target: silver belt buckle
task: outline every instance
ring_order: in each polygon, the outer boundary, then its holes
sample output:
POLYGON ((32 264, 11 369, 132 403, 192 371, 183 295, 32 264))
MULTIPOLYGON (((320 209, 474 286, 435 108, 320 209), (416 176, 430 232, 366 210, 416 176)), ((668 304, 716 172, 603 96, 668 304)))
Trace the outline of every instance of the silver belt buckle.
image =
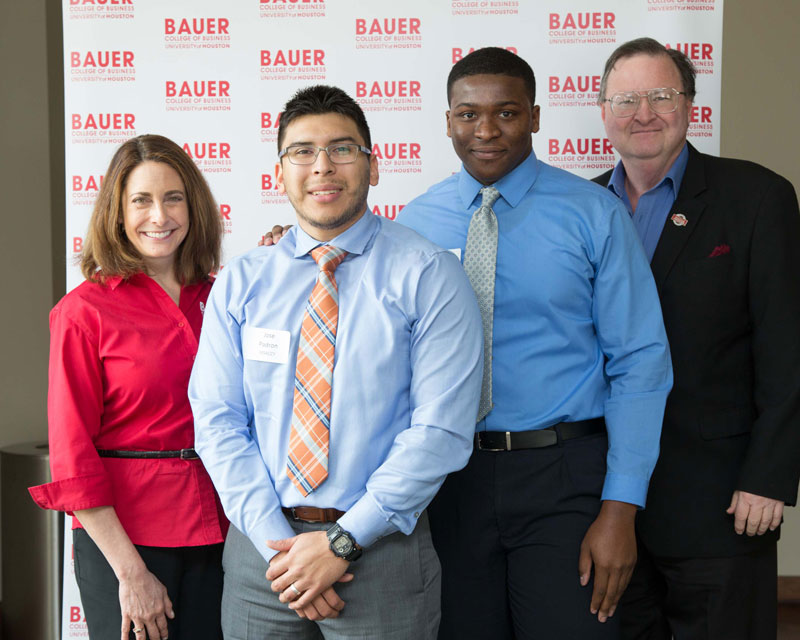
POLYGON ((511 450, 511 432, 505 431, 505 447, 495 448, 486 447, 482 445, 479 431, 477 438, 478 449, 484 451, 494 452, 509 451, 511 450))

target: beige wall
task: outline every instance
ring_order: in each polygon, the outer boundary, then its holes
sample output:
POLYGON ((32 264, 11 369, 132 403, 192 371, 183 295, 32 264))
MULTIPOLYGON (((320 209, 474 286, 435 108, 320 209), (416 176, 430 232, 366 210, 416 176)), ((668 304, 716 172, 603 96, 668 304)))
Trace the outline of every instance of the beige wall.
POLYGON ((64 287, 63 251, 64 221, 63 152, 63 95, 61 75, 61 29, 58 0, 28 0, 24 2, 0 2, 0 110, 0 193, 2 197, 2 225, 0 235, 0 329, 0 447, 13 443, 47 440, 46 409, 48 334, 48 311, 64 287))
MULTIPOLYGON (((798 29, 800 22, 800 3, 795 0, 765 0, 757 3, 747 0, 725 0, 723 30, 721 142, 721 155, 748 159, 762 164, 787 177, 800 193, 800 128, 797 124, 797 114, 800 103, 800 43, 798 29)), ((779 574, 800 576, 800 509, 787 509, 779 551, 779 574)))
MULTIPOLYGON (((31 0, 24 2, 0 2, 0 75, 3 85, 0 95, 0 191, 2 195, 2 231, 0 235, 0 291, 2 326, 0 333, 0 445, 29 440, 46 439, 46 405, 48 334, 48 312, 57 294, 54 289, 63 289, 63 215, 64 207, 62 143, 63 129, 60 112, 63 108, 61 72, 48 73, 48 56, 55 56, 53 70, 61 63, 60 21, 48 25, 45 0, 31 0), (56 113, 56 131, 51 130, 51 112, 56 113), (55 37, 48 37, 48 30, 55 32, 55 37), (51 166, 51 157, 56 166, 55 173, 51 166), (57 82, 49 82, 53 75, 57 82), (51 175, 55 184, 51 189, 51 175)), ((51 2, 57 11, 60 3, 51 2)))
MULTIPOLYGON (((56 0, 0 3, 0 78, 4 79, 0 97, 0 191, 3 195, 3 226, 0 235, 0 298, 3 310, 0 337, 0 445, 46 438, 47 312, 64 290, 63 93, 61 69, 60 3, 56 0)), ((722 72, 722 155, 753 159, 783 174, 800 188, 800 165, 797 161, 800 137, 795 115, 800 101, 797 62, 800 58, 800 41, 795 27, 800 23, 800 4, 794 0, 762 0, 759 4, 742 0, 725 0, 722 72)), ((800 575, 800 512, 790 509, 780 548, 781 574, 800 575)))
POLYGON ((721 155, 748 159, 764 165, 783 175, 793 182, 796 190, 800 192, 800 128, 796 123, 800 93, 800 31, 800 3, 795 0, 764 0, 757 2, 746 0, 725 0, 723 30, 721 135, 721 155))

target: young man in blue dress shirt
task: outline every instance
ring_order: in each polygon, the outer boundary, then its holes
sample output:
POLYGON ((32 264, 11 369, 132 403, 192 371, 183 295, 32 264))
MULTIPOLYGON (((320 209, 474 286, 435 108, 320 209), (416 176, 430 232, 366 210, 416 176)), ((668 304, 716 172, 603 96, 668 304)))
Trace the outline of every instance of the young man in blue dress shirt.
POLYGON ((533 71, 520 57, 499 48, 485 48, 471 53, 454 66, 448 78, 447 132, 463 165, 461 170, 405 206, 398 220, 446 249, 459 249, 466 265, 470 257, 469 226, 482 202, 481 188, 490 185, 500 192, 492 207, 497 224, 496 267, 490 344, 491 406, 476 426, 474 451, 466 468, 449 476, 431 507, 431 525, 443 572, 441 639, 616 638, 619 632, 614 611, 635 563, 634 514, 644 505, 649 478, 656 461, 663 409, 672 381, 669 352, 652 275, 630 219, 616 197, 593 184, 536 160, 530 136, 540 128, 533 71))
MULTIPOLYGON (((206 308, 202 335, 189 391, 195 418, 196 448, 214 482, 232 524, 224 554, 223 628, 226 637, 241 639, 370 637, 384 639, 435 638, 439 620, 439 565, 431 543, 425 508, 448 473, 464 466, 471 452, 482 370, 481 319, 471 287, 457 259, 405 227, 372 215, 367 206, 368 186, 378 184, 378 170, 366 121, 359 106, 338 88, 319 86, 302 90, 288 102, 282 114, 278 138, 281 162, 278 183, 297 213, 298 223, 277 246, 261 247, 229 262, 216 282, 206 308), (347 253, 334 272, 335 285, 324 285, 332 296, 338 288, 338 324, 334 323, 335 358, 331 376, 329 413, 318 405, 314 410, 327 426, 327 452, 322 457, 327 476, 310 492, 299 491, 286 468, 295 425, 296 389, 306 389, 295 377, 298 344, 312 361, 320 355, 300 339, 304 314, 319 324, 315 306, 307 302, 320 270, 310 252, 324 244, 347 253)), ((301 437, 310 450, 323 449, 319 442, 301 437)))

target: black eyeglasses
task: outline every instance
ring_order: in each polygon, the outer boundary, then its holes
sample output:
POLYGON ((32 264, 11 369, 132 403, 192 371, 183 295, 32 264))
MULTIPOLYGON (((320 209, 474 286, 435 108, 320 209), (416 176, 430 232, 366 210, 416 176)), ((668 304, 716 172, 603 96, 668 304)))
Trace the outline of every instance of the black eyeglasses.
POLYGON ((336 143, 325 147, 321 147, 310 145, 291 145, 282 150, 277 158, 281 159, 285 156, 289 158, 290 163, 297 165, 309 165, 314 163, 317 159, 320 151, 325 151, 331 162, 335 164, 346 164, 355 162, 358 156, 359 151, 367 155, 371 155, 371 150, 361 145, 353 143, 336 143))

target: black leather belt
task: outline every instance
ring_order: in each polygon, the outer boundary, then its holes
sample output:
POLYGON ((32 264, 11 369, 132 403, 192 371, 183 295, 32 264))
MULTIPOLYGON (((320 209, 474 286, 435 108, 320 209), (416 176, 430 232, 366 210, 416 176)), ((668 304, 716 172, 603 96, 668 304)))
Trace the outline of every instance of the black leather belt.
POLYGON ((168 458, 178 458, 187 460, 198 459, 199 457, 194 448, 189 448, 178 450, 148 451, 118 450, 105 450, 97 449, 99 457, 136 459, 151 458, 155 459, 168 458))
POLYGON ((507 451, 525 449, 550 447, 556 445, 559 441, 563 441, 588 436, 606 431, 604 418, 600 417, 594 419, 572 422, 563 422, 544 429, 518 432, 498 431, 478 431, 475 436, 475 445, 477 449, 484 451, 507 451))

